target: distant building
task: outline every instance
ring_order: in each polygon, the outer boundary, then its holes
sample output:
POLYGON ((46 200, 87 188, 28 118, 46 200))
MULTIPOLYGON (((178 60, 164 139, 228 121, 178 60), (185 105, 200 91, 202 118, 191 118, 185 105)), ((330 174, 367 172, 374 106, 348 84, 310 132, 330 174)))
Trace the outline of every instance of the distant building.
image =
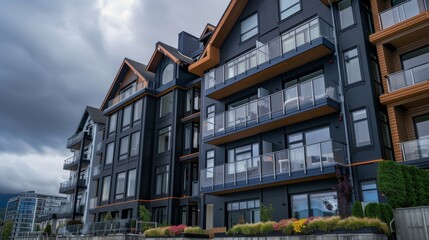
POLYGON ((12 237, 24 235, 34 230, 34 224, 36 219, 40 217, 52 214, 58 211, 61 205, 67 201, 67 198, 63 197, 35 193, 34 191, 30 191, 21 193, 16 197, 9 199, 6 210, 5 221, 12 221, 14 224, 12 233, 12 237))

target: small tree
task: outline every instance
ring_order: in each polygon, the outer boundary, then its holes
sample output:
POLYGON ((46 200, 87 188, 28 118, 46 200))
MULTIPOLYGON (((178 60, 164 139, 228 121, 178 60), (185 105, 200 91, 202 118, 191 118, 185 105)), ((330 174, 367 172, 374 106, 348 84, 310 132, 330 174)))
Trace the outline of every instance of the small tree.
POLYGON ((273 217, 273 208, 272 204, 270 204, 267 206, 263 204, 261 204, 260 209, 261 221, 263 222, 272 221, 273 217))
POLYGON ((110 212, 109 212, 105 215, 104 220, 106 222, 114 220, 113 219, 113 218, 110 212))
POLYGON ((46 235, 51 235, 52 231, 52 227, 51 224, 47 224, 44 230, 44 233, 48 234, 46 235))
POLYGON ((393 218, 393 210, 391 206, 387 204, 379 204, 380 212, 380 217, 382 221, 389 225, 390 223, 393 218))
POLYGON ((35 224, 35 226, 34 230, 37 232, 41 231, 40 225, 39 224, 35 224))
POLYGON ((12 221, 8 221, 4 224, 3 228, 3 232, 2 237, 3 240, 8 240, 10 237, 12 233, 13 226, 13 222, 12 221))
POLYGON ((352 207, 352 216, 362 218, 364 217, 363 206, 362 207, 362 202, 358 201, 355 201, 355 202, 352 207))
POLYGON ((140 218, 143 223, 141 227, 141 232, 143 232, 152 227, 148 222, 152 221, 151 220, 151 212, 143 205, 142 204, 139 208, 139 214, 140 218))
POLYGON ((381 220, 380 207, 378 203, 370 203, 366 205, 365 210, 365 216, 371 218, 377 218, 381 220))

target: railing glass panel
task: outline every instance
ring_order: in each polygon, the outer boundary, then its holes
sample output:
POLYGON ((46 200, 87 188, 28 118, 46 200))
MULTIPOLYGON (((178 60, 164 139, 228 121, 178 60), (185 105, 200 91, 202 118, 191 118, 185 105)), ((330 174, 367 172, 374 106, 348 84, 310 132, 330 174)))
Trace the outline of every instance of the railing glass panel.
POLYGON ((391 8, 384 11, 379 14, 380 18, 381 29, 385 29, 408 19, 417 15, 427 9, 427 0, 421 1, 423 0, 410 0, 391 8))
POLYGON ((429 80, 429 63, 425 63, 423 64, 418 66, 410 69, 398 72, 388 75, 388 80, 389 92, 390 92, 410 86, 414 85, 421 82, 429 80))
POLYGON ((404 161, 407 161, 420 159, 425 158, 429 158, 429 137, 424 137, 426 138, 422 138, 402 143, 401 145, 403 154, 404 161))

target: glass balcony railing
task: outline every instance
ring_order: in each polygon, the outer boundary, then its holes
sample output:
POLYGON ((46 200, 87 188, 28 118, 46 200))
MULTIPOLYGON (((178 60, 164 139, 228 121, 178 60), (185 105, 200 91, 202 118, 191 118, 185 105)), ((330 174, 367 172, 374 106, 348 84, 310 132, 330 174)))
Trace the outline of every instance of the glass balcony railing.
POLYGON ((408 19, 415 16, 428 9, 428 0, 410 0, 395 6, 395 7, 388 9, 384 11, 379 14, 381 29, 385 29, 408 19))
POLYGON ((429 63, 425 63, 421 65, 407 70, 406 70, 395 73, 388 75, 388 82, 389 92, 393 92, 393 91, 411 86, 421 82, 429 80, 429 63))
POLYGON ((78 187, 86 187, 86 183, 85 179, 80 179, 78 182, 75 178, 74 180, 71 180, 63 182, 60 185, 60 189, 59 191, 60 193, 72 191, 77 185, 78 183, 78 187))
POLYGON ((82 130, 81 132, 79 132, 75 134, 69 138, 68 138, 67 142, 67 146, 71 146, 81 141, 83 137, 84 133, 82 130))
POLYGON ((91 198, 89 202, 89 209, 95 209, 97 205, 97 197, 93 197, 95 198, 91 198))
POLYGON ((101 173, 101 168, 102 166, 100 165, 98 165, 94 167, 93 168, 92 176, 94 177, 97 176, 101 173))
POLYGON ((270 95, 253 101, 225 112, 223 112, 211 118, 205 119, 203 122, 202 132, 203 138, 209 136, 214 136, 221 134, 254 124, 273 119, 280 118, 286 115, 297 112, 325 101, 328 98, 338 101, 337 84, 322 75, 270 95))
POLYGON ((401 143, 401 147, 404 161, 416 160, 424 158, 429 158, 429 136, 426 137, 406 142, 401 143))
POLYGON ((311 169, 319 169, 322 173, 325 167, 334 165, 337 163, 346 163, 346 152, 344 144, 331 140, 322 142, 295 148, 287 149, 267 154, 217 166, 201 170, 200 176, 202 189, 209 187, 213 189, 216 186, 221 186, 223 189, 227 184, 237 185, 237 183, 247 184, 250 182, 257 182, 272 181, 282 176, 286 177, 290 177, 294 174, 299 173, 307 174, 307 171, 311 169))
POLYGON ((314 40, 322 37, 327 39, 333 43, 332 28, 330 25, 320 18, 315 18, 287 32, 265 44, 238 57, 215 69, 209 72, 205 76, 205 89, 215 88, 218 84, 224 84, 226 80, 230 79, 251 69, 256 68, 260 65, 278 57, 280 57, 288 52, 297 51, 297 48, 305 44, 310 43, 314 40))
POLYGON ((108 102, 108 108, 109 108, 122 102, 132 96, 137 92, 143 89, 155 89, 155 83, 152 81, 148 81, 144 82, 140 82, 127 91, 120 94, 108 102))
POLYGON ((77 154, 73 156, 64 160, 64 168, 66 168, 70 167, 70 166, 75 164, 79 162, 80 158, 80 154, 77 154))

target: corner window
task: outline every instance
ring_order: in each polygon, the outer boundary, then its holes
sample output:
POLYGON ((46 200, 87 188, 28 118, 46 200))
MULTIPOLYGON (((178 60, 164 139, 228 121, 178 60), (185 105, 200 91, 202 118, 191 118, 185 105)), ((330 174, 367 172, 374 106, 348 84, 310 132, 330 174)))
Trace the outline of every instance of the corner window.
POLYGON ((155 195, 166 194, 168 193, 168 189, 169 183, 168 184, 169 178, 169 165, 164 165, 166 166, 157 167, 156 170, 156 180, 155 187, 156 185, 155 191, 155 195))
POLYGON ((108 130, 109 135, 113 134, 114 132, 115 134, 117 122, 117 113, 115 113, 111 115, 109 119, 109 132, 108 130))
POLYGON ((358 147, 366 146, 371 144, 369 126, 366 109, 360 109, 362 110, 353 111, 352 114, 352 119, 354 131, 355 146, 358 147))
POLYGON ((301 7, 300 0, 280 0, 279 4, 280 6, 280 19, 283 20, 287 18, 297 12, 301 10, 301 7))
POLYGON ((142 99, 139 100, 134 103, 133 109, 134 107, 133 112, 133 122, 136 122, 140 120, 142 115, 142 99))
POLYGON ((112 164, 113 160, 114 150, 114 142, 110 142, 112 143, 107 144, 106 149, 105 161, 105 165, 112 164))
POLYGON ((347 84, 351 84, 362 80, 360 65, 358 53, 358 50, 359 49, 355 48, 348 51, 344 52, 344 58, 346 70, 346 74, 347 84))
POLYGON ((162 153, 170 150, 171 129, 171 126, 159 130, 158 135, 159 135, 158 140, 158 153, 162 153))
POLYGON ((122 126, 122 130, 125 130, 129 128, 130 127, 131 119, 132 105, 128 105, 130 106, 125 107, 123 111, 122 126))
POLYGON ((133 169, 128 171, 128 175, 127 190, 127 197, 130 197, 135 196, 136 184, 136 169, 133 169))
POLYGON ((111 177, 109 176, 105 177, 104 176, 103 181, 101 201, 107 201, 109 200, 110 188, 111 177))
POLYGON ((162 75, 162 81, 161 79, 162 85, 164 85, 174 80, 174 65, 170 63, 164 69, 162 75))
POLYGON ((172 110, 173 92, 170 92, 170 93, 162 97, 161 96, 160 103, 160 117, 162 117, 172 112, 172 110))
POLYGON ((241 22, 241 42, 242 42, 254 36, 254 35, 258 34, 258 16, 256 12, 255 14, 254 14, 241 22))
POLYGON ((140 135, 140 131, 138 132, 136 132, 131 135, 130 157, 137 156, 139 153, 140 135))
POLYGON ((128 155, 129 141, 129 136, 127 136, 120 139, 120 147, 119 160, 123 160, 127 159, 128 155))
POLYGON ((115 199, 122 199, 124 197, 125 185, 125 181, 126 173, 124 172, 122 172, 117 174, 116 182, 115 199))
POLYGON ((340 28, 343 29, 348 27, 354 24, 354 18, 352 6, 352 0, 344 0, 338 3, 339 12, 340 24, 340 28))
POLYGON ((369 181, 361 182, 362 196, 362 201, 365 203, 371 203, 373 202, 378 203, 379 201, 378 199, 377 184, 375 180, 373 180, 369 181))

